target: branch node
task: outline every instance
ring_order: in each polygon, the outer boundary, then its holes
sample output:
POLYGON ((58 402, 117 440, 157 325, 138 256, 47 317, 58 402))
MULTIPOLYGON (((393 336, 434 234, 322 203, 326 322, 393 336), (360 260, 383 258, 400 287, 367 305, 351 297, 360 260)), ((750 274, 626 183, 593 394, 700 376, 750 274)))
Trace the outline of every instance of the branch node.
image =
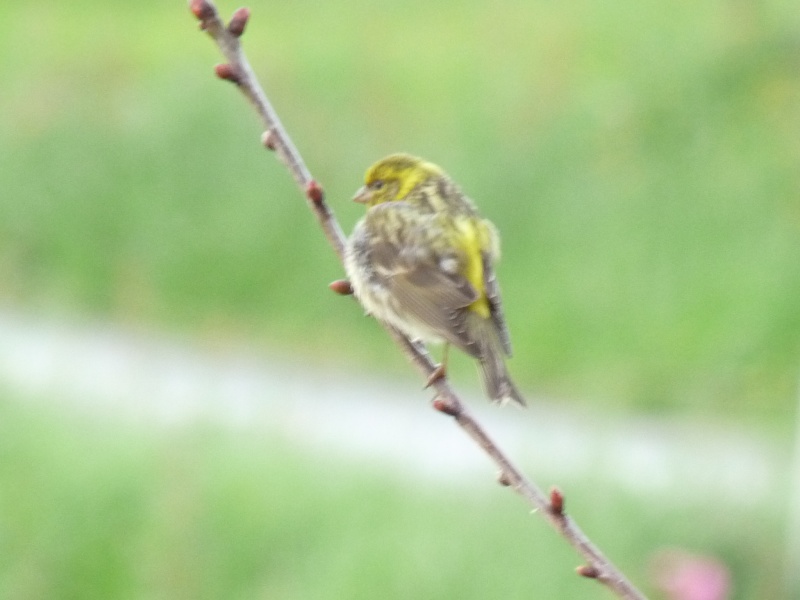
POLYGON ((461 414, 461 407, 449 397, 440 395, 437 395, 432 402, 433 408, 442 413, 455 418, 461 414))
POLYGON ((250 10, 243 6, 235 11, 227 27, 229 32, 236 37, 241 37, 244 31, 250 16, 250 10))
MULTIPOLYGON (((206 0, 190 0, 189 4, 190 10, 196 17, 199 21, 203 22, 214 17, 215 15, 215 7, 206 0)), ((201 27, 204 28, 204 27, 201 23, 201 27)))
POLYGON ((340 280, 336 280, 329 284, 329 288, 334 292, 338 294, 343 296, 352 295, 354 291, 351 284, 349 280, 342 279, 340 280))
POLYGON ((305 191, 307 198, 311 201, 316 205, 321 205, 324 201, 324 193, 323 189, 315 180, 311 180, 307 185, 305 191))
POLYGON ((550 491, 550 512, 557 516, 564 516, 564 497, 561 491, 556 487, 552 487, 550 491))
POLYGON ((582 565, 576 568, 576 573, 581 576, 587 578, 592 579, 596 579, 600 576, 600 572, 596 567, 588 565, 582 565))
POLYGON ((277 135, 274 129, 270 128, 263 132, 261 139, 262 145, 266 148, 272 151, 276 150, 277 144, 277 135))
POLYGON ((501 471, 498 473, 497 480, 501 486, 508 487, 512 485, 512 482, 508 475, 506 471, 501 471))
POLYGON ((215 66, 215 73, 218 78, 229 81, 238 85, 242 82, 238 71, 232 64, 224 63, 215 66))

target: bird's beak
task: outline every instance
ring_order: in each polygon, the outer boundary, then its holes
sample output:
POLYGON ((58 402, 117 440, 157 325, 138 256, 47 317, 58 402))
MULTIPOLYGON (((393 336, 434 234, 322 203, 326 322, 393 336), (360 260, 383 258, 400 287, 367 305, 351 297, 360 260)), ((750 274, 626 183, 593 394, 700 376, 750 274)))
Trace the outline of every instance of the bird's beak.
POLYGON ((372 199, 372 192, 366 186, 362 186, 362 187, 358 189, 352 200, 355 202, 363 204, 368 204, 372 199))

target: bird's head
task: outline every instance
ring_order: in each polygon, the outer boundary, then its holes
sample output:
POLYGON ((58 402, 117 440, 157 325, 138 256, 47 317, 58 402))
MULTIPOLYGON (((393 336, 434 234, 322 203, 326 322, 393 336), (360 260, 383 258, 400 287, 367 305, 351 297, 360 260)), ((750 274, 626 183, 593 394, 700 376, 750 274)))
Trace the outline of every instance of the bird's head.
POLYGON ((432 178, 445 175, 438 166, 419 158, 406 154, 393 154, 378 161, 369 168, 365 175, 365 184, 357 192, 353 200, 371 207, 390 201, 405 200, 416 187, 432 178))

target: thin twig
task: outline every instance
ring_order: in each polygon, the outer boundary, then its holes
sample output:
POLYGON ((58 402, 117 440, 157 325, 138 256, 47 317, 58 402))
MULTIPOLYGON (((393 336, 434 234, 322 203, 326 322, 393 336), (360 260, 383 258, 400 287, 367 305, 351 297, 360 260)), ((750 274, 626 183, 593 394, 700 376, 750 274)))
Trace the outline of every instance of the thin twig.
MULTIPOLYGON (((214 39, 228 63, 216 66, 216 76, 233 82, 251 103, 261 119, 264 128, 263 145, 276 153, 303 192, 336 254, 343 258, 346 237, 325 200, 323 190, 313 178, 278 117, 252 70, 242 50, 239 38, 243 33, 249 17, 249 9, 243 8, 237 9, 227 27, 222 21, 215 6, 208 0, 189 0, 190 11, 200 20, 200 27, 214 39)), ((554 488, 548 497, 519 470, 479 424, 443 377, 432 382, 437 394, 433 402, 434 408, 451 417, 488 455, 500 469, 500 482, 512 488, 534 509, 545 518, 586 561, 586 565, 577 568, 578 574, 602 582, 620 598, 631 600, 646 599, 587 537, 564 511, 564 496, 554 488)), ((389 334, 411 362, 428 381, 436 367, 423 346, 410 340, 400 332, 382 323, 389 334)), ((352 291, 346 281, 338 281, 330 285, 333 290, 344 295, 352 291)))

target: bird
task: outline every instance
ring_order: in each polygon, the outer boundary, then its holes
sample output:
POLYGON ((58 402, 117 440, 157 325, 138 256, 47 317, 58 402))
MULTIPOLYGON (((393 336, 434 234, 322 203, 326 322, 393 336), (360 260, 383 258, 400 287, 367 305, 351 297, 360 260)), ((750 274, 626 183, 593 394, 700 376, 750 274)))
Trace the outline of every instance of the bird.
POLYGON ((352 200, 366 206, 366 213, 357 223, 346 244, 344 264, 353 292, 367 313, 395 328, 413 340, 428 343, 444 342, 443 360, 428 383, 445 376, 449 345, 454 346, 475 359, 485 392, 491 401, 502 404, 512 402, 525 407, 525 400, 509 375, 505 362, 512 351, 495 270, 500 254, 500 238, 495 226, 481 215, 474 204, 438 165, 410 154, 396 153, 381 159, 367 169, 363 184, 352 200))

